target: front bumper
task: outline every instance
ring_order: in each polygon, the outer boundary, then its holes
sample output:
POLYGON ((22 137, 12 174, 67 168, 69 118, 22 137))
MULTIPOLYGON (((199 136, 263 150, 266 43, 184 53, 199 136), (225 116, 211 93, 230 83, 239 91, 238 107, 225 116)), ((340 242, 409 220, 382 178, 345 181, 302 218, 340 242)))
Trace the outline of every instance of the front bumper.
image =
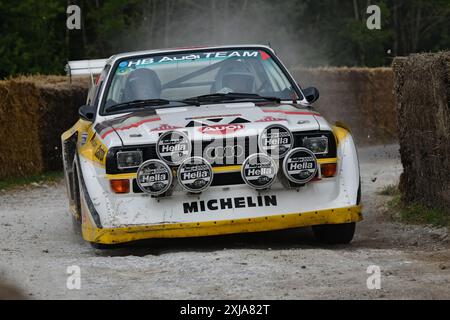
POLYGON ((194 237, 278 230, 317 225, 357 222, 362 220, 361 209, 358 198, 358 189, 360 181, 357 155, 351 135, 340 136, 337 157, 338 168, 336 177, 311 182, 300 188, 294 189, 285 188, 278 180, 269 190, 259 191, 254 190, 245 185, 239 185, 219 187, 211 187, 200 195, 189 195, 182 191, 176 191, 168 198, 156 198, 143 194, 133 194, 117 195, 110 192, 109 179, 102 167, 95 166, 86 159, 80 158, 80 164, 83 181, 82 211, 83 221, 82 227, 84 239, 91 242, 107 244, 120 243, 153 238, 169 238, 194 237))
POLYGON ((90 225, 83 225, 83 236, 87 241, 92 242, 106 244, 114 244, 154 238, 172 238, 195 237, 244 233, 289 229, 310 226, 328 224, 341 224, 345 223, 358 222, 362 220, 361 205, 342 208, 331 209, 298 213, 232 220, 213 221, 190 223, 173 223, 153 225, 144 225, 115 228, 97 228, 90 225))

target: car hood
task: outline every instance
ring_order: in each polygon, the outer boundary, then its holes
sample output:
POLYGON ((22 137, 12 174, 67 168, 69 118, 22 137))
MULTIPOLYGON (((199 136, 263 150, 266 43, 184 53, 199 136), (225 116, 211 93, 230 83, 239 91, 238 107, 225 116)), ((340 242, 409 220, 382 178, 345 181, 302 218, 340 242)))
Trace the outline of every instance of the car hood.
POLYGON ((320 114, 312 109, 303 106, 287 104, 277 104, 232 103, 228 104, 203 105, 199 107, 189 107, 163 108, 155 110, 137 112, 102 122, 95 127, 103 139, 115 131, 125 146, 156 143, 162 132, 173 130, 181 130, 189 135, 192 140, 211 140, 219 138, 226 138, 255 135, 259 134, 268 126, 274 124, 283 125, 293 132, 319 130, 321 126, 319 118, 320 114))

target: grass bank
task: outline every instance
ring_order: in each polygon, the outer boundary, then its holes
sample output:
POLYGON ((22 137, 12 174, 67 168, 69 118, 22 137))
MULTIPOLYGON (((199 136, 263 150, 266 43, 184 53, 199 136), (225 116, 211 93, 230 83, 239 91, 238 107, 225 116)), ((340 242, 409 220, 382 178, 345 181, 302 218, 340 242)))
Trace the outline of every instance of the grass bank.
POLYGON ((435 208, 431 208, 418 203, 406 204, 402 202, 400 192, 397 185, 388 185, 378 192, 380 195, 392 197, 387 203, 387 206, 390 214, 394 221, 412 224, 425 225, 431 225, 437 227, 450 227, 450 216, 443 210, 435 208))
POLYGON ((63 179, 64 175, 62 171, 52 171, 43 174, 12 178, 0 179, 0 191, 8 190, 27 185, 34 184, 43 184, 55 182, 59 181, 63 179))

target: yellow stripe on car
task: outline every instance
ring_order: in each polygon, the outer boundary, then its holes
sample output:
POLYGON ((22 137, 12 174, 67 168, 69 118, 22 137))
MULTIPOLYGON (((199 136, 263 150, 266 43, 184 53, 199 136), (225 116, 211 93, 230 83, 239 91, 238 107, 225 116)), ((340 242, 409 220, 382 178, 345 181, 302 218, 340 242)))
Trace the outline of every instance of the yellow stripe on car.
POLYGON ((229 165, 231 166, 227 166, 213 167, 213 172, 216 173, 220 173, 235 172, 239 172, 241 169, 241 165, 229 165))
POLYGON ((317 159, 317 162, 320 164, 326 164, 333 163, 337 163, 338 159, 336 158, 325 158, 323 159, 317 159))
POLYGON ((104 176, 108 179, 134 179, 138 176, 137 175, 136 173, 126 173, 122 174, 107 174, 104 176))
POLYGON ((90 127, 88 134, 87 139, 85 144, 79 147, 79 153, 86 159, 96 164, 100 164, 103 168, 106 164, 106 156, 108 149, 100 140, 94 131, 93 132, 90 127))
POLYGON ((344 128, 337 126, 333 126, 333 132, 336 138, 338 146, 341 143, 345 137, 349 134, 349 131, 344 128))
POLYGON ((128 226, 117 228, 93 228, 91 224, 83 225, 83 234, 86 240, 91 242, 107 244, 121 243, 152 238, 172 238, 195 237, 241 233, 258 232, 296 228, 315 225, 330 224, 341 224, 345 223, 358 222, 362 220, 362 207, 358 205, 349 207, 280 215, 243 219, 216 221, 185 223, 175 223, 151 225, 128 226))

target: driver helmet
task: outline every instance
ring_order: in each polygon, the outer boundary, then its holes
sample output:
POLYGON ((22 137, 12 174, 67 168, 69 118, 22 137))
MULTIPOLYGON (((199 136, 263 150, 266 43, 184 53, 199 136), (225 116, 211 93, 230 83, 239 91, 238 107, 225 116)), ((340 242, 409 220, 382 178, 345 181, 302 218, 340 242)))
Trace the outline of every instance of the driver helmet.
POLYGON ((215 88, 216 92, 221 92, 223 91, 240 93, 254 93, 255 89, 255 77, 251 71, 250 67, 245 63, 241 61, 234 61, 231 63, 226 65, 219 71, 215 81, 215 88))
POLYGON ((144 100, 151 99, 159 99, 161 92, 161 82, 159 78, 156 73, 152 70, 144 68, 134 70, 130 73, 126 81, 124 93, 124 101, 144 100))

